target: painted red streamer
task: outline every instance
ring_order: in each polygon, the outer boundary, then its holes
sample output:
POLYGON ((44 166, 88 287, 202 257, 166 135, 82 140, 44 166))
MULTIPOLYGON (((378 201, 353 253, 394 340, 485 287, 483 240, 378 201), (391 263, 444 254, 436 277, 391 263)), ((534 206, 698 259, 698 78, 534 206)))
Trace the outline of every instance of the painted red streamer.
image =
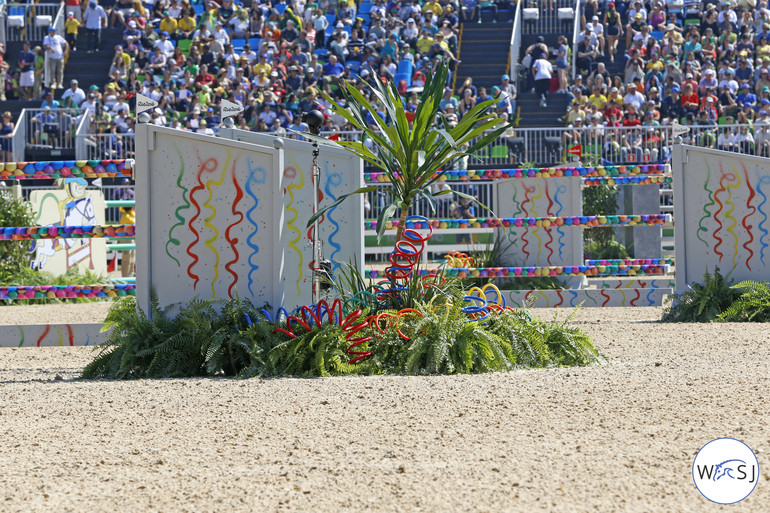
POLYGON ((723 226, 722 222, 719 220, 718 215, 724 207, 718 196, 719 192, 723 192, 727 189, 723 183, 726 177, 723 171, 719 182, 720 186, 714 194, 714 199, 719 206, 718 210, 714 213, 713 217, 719 226, 717 230, 715 230, 712 236, 717 242, 714 247, 714 251, 719 257, 719 261, 721 262, 724 255, 718 248, 720 247, 724 240, 717 234, 721 230, 723 226))
POLYGON ((239 219, 228 226, 225 232, 225 237, 231 248, 234 254, 233 259, 225 264, 225 269, 234 277, 228 289, 228 297, 233 298, 232 291, 236 284, 238 279, 238 274, 230 268, 239 260, 239 253, 236 247, 240 239, 230 237, 230 232, 232 228, 242 222, 245 217, 243 213, 236 208, 238 203, 244 196, 243 191, 237 181, 235 171, 236 159, 231 169, 231 175, 233 184, 236 190, 236 195, 231 209, 233 216, 238 215, 239 219))
POLYGON ((741 164, 742 167, 746 185, 749 190, 749 195, 746 203, 747 209, 753 210, 743 218, 741 222, 749 238, 742 246, 745 250, 749 252, 749 256, 746 261, 746 267, 751 271, 750 262, 755 252, 750 247, 754 239, 752 231, 753 225, 747 225, 746 221, 751 216, 755 214, 757 209, 751 203, 756 194, 750 183, 747 170, 744 164, 741 164))
POLYGON ((213 158, 210 158, 201 164, 197 174, 198 185, 191 189, 189 197, 191 203, 195 206, 196 212, 188 223, 188 227, 195 236, 195 240, 186 248, 186 252, 193 260, 187 268, 187 274, 193 281, 193 288, 195 290, 200 279, 200 277, 192 272, 193 267, 196 265, 199 259, 197 255, 192 252, 192 248, 199 242, 200 238, 199 233, 195 229, 193 224, 200 215, 201 211, 200 206, 194 197, 195 192, 205 189, 205 186, 202 181, 202 174, 205 172, 213 172, 218 167, 217 160, 213 158))

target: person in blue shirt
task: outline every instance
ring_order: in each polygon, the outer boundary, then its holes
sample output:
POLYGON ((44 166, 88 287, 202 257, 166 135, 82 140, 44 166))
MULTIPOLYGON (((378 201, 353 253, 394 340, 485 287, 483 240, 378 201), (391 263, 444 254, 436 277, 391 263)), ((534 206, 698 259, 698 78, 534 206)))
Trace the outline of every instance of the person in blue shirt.
POLYGON ((36 59, 35 54, 30 50, 31 45, 29 41, 24 41, 23 45, 23 49, 20 53, 18 60, 18 65, 21 73, 19 79, 23 97, 26 100, 33 100, 34 72, 34 67, 36 59))
POLYGON ((755 107, 757 102, 757 98, 755 94, 751 91, 751 87, 745 82, 742 86, 742 90, 740 94, 736 97, 736 104, 743 106, 747 106, 753 108, 755 107))
POLYGON ((52 91, 48 91, 45 96, 44 100, 40 106, 41 109, 45 109, 47 107, 50 109, 56 109, 60 107, 60 102, 54 99, 52 91))
POLYGON ((329 61, 323 66, 323 70, 324 78, 323 76, 324 83, 332 83, 337 84, 345 69, 343 65, 339 63, 335 55, 330 53, 329 57, 329 61))

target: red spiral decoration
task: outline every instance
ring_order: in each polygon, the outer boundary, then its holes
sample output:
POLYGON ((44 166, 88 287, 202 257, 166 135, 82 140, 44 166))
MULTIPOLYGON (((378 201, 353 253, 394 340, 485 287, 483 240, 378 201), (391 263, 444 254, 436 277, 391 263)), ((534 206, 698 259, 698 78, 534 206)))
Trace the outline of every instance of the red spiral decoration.
POLYGON ((276 328, 273 333, 281 332, 293 339, 298 336, 293 329, 292 323, 301 325, 307 331, 311 331, 313 326, 319 327, 323 326, 324 314, 328 325, 337 325, 345 331, 345 340, 351 343, 346 350, 346 354, 355 355, 348 363, 352 364, 372 356, 372 352, 364 351, 356 351, 352 349, 363 343, 371 340, 372 336, 363 336, 353 337, 359 332, 369 326, 369 319, 355 325, 356 319, 362 314, 362 310, 355 310, 343 319, 343 305, 341 299, 335 299, 331 306, 323 299, 316 305, 304 305, 299 310, 299 315, 292 315, 287 317, 286 328, 276 328))

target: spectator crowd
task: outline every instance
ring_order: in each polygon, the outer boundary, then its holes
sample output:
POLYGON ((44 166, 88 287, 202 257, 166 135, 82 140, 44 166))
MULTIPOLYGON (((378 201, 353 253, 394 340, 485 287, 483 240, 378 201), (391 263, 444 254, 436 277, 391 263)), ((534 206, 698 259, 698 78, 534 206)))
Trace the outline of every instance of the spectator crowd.
POLYGON ((562 144, 567 148, 579 143, 610 161, 655 161, 664 158, 661 142, 665 132, 658 128, 677 122, 693 127, 684 142, 703 146, 770 156, 770 11, 767 0, 685 0, 619 1, 587 0, 581 14, 581 30, 574 49, 575 79, 560 70, 569 65, 562 59, 569 50, 561 37, 555 49, 548 48, 542 38, 530 48, 531 62, 533 78, 548 63, 557 73, 545 75, 546 81, 534 81, 543 105, 549 92, 568 94, 569 107, 561 121, 570 129, 563 133, 562 144))
MULTIPOLYGON (((132 107, 135 95, 140 93, 160 103, 151 113, 153 124, 212 134, 220 127, 219 104, 224 99, 243 105, 244 111, 233 120, 242 129, 285 135, 306 129, 300 114, 317 107, 325 114, 324 131, 348 130, 345 119, 332 114, 321 90, 338 102, 344 101, 339 88, 343 82, 354 84, 371 100, 365 83, 380 79, 396 81, 408 112, 416 110, 417 96, 428 74, 441 63, 457 64, 458 36, 461 11, 456 0, 362 0, 327 0, 280 3, 269 0, 247 4, 231 0, 206 0, 192 5, 188 0, 157 0, 151 5, 132 0, 91 0, 82 4, 77 0, 67 0, 66 40, 52 30, 48 36, 65 51, 114 52, 106 86, 82 89, 76 80, 62 85, 59 68, 51 69, 55 77, 52 86, 68 86, 58 103, 46 98, 50 107, 55 103, 91 117, 93 131, 118 134, 133 132, 132 107), (123 43, 112 48, 104 48, 101 42, 102 28, 121 27, 123 43)), ((459 119, 486 91, 477 91, 468 80, 461 93, 453 116, 459 119)), ((31 98, 42 93, 35 90, 33 85, 18 92, 31 98)), ((477 13, 467 10, 463 15, 471 19, 477 13)))

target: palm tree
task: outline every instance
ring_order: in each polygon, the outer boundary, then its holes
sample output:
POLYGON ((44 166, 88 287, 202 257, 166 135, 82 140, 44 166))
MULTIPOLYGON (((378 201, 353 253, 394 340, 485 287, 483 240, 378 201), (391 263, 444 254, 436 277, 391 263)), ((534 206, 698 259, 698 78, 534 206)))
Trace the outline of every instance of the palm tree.
MULTIPOLYGON (((400 208, 400 221, 397 228, 396 241, 401 239, 409 209, 414 202, 422 198, 427 200, 434 213, 436 209, 436 200, 429 187, 440 177, 439 170, 450 161, 474 153, 498 138, 510 125, 507 121, 503 123, 490 109, 497 100, 492 99, 478 104, 465 115, 455 127, 450 128, 438 110, 449 70, 442 64, 426 81, 413 122, 408 121, 401 98, 393 81, 375 80, 375 86, 369 86, 377 103, 368 101, 352 82, 341 86, 347 104, 344 108, 323 92, 333 111, 363 133, 361 141, 335 141, 303 132, 302 136, 320 143, 344 148, 384 171, 393 187, 394 201, 381 211, 377 224, 378 238, 384 233, 386 224, 400 208), (374 153, 362 141, 370 138, 378 150, 374 153), (378 107, 384 110, 386 120, 378 112, 378 107), (371 126, 366 118, 367 114, 374 121, 371 126)), ((333 204, 321 209, 309 219, 308 228, 320 216, 352 195, 377 191, 377 187, 367 186, 340 197, 333 204)), ((455 191, 458 195, 475 200, 472 196, 455 191)), ((435 195, 447 194, 453 191, 442 191, 435 195)))

